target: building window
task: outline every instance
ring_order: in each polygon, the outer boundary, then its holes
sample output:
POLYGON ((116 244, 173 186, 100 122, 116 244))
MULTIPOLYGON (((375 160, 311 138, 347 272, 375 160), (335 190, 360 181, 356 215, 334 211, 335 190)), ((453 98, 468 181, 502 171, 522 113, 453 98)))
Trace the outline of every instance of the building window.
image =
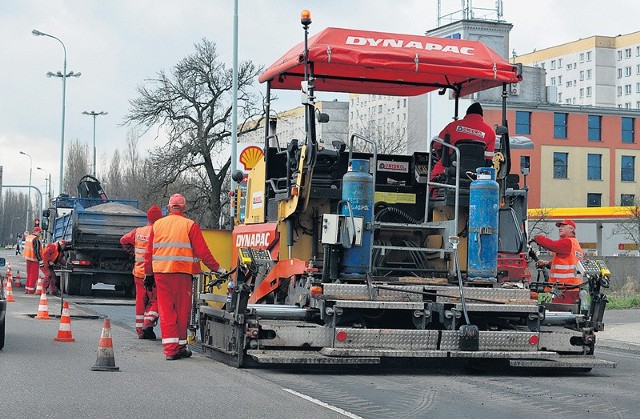
POLYGON ((635 195, 633 194, 621 194, 620 201, 620 205, 623 206, 635 206, 635 195))
POLYGON ((554 86, 556 85, 556 79, 555 77, 551 77, 551 85, 554 86))
POLYGON ((568 113, 554 113, 554 138, 567 139, 567 119, 568 113))
POLYGON ((591 97, 592 95, 592 87, 587 87, 586 90, 586 95, 587 97, 591 97))
POLYGON ((560 74, 558 77, 558 85, 561 86, 562 84, 562 77, 560 74))
POLYGON ((520 111, 516 111, 516 134, 531 134, 531 112, 520 111))
POLYGON ((558 58, 558 68, 561 69, 562 67, 562 58, 558 58))
POLYGON ((579 56, 579 60, 581 63, 584 62, 584 53, 580 53, 579 56))
POLYGON ((617 51, 617 59, 618 61, 622 60, 623 56, 623 54, 621 50, 617 51))
POLYGON ((640 64, 636 65, 636 74, 639 75, 640 75, 640 64))
POLYGON ((582 69, 579 73, 579 80, 582 81, 584 80, 584 72, 582 69))
POLYGON ((629 49, 625 49, 625 58, 630 58, 631 56, 631 48, 627 48, 629 49))
POLYGON ((588 154, 587 171, 587 180, 601 180, 601 170, 602 172, 601 160, 602 156, 599 154, 588 154))
POLYGON ((632 88, 631 84, 627 84, 627 86, 626 84, 624 88, 625 90, 625 95, 630 95, 632 92, 632 88))
POLYGON ((631 76, 632 72, 631 68, 632 67, 629 66, 625 67, 625 76, 627 77, 631 76))
POLYGON ((621 181, 632 182, 635 180, 635 156, 626 156, 622 155, 621 158, 621 181))
POLYGON ((556 179, 567 179, 568 167, 568 153, 560 152, 554 152, 553 157, 554 155, 554 162, 553 177, 556 179))
POLYGON ((579 91, 579 97, 582 98, 584 97, 584 88, 580 88, 579 91))
POLYGON ((640 56, 640 46, 637 46, 636 49, 636 56, 640 56))
POLYGON ((622 86, 617 86, 617 96, 622 96, 622 86))
POLYGON ((595 115, 588 115, 588 141, 601 141, 601 116, 595 115))
POLYGON ((556 61, 554 60, 552 60, 550 64, 550 69, 553 70, 556 68, 556 61))
POLYGON ((588 62, 591 61, 592 52, 591 51, 587 51, 586 54, 586 59, 588 62))
POLYGON ((557 103, 562 103, 562 93, 560 93, 562 92, 558 93, 558 98, 557 103))
POLYGON ((587 196, 587 207, 601 207, 601 194, 597 193, 588 193, 587 196))
POLYGON ((618 68, 617 71, 617 77, 618 79, 622 78, 623 74, 623 70, 622 68, 618 68))
POLYGON ((622 117, 622 130, 621 135, 622 143, 634 143, 634 118, 628 117, 622 117))
POLYGON ((587 78, 588 80, 592 78, 592 71, 593 70, 589 69, 587 71, 587 78))

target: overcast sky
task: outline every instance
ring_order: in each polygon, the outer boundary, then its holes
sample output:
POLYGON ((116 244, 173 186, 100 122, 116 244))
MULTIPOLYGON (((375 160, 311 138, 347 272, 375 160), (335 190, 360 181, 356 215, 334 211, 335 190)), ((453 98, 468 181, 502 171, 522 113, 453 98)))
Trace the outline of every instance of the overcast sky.
MULTIPOLYGON (((58 78, 47 78, 45 73, 62 71, 63 53, 61 45, 52 38, 32 36, 32 28, 59 37, 67 47, 67 71, 82 72, 81 78, 67 78, 65 146, 77 139, 92 146, 93 117, 82 115, 83 111, 106 111, 109 115, 97 117, 96 140, 99 173, 116 148, 124 150, 128 128, 120 125, 138 85, 162 69, 169 69, 181 59, 194 51, 193 46, 204 37, 217 43, 221 61, 232 67, 233 0, 0 0, 0 165, 4 167, 4 184, 27 184, 29 179, 29 159, 18 151, 30 154, 33 160, 33 184, 44 191, 45 172, 36 170, 39 165, 52 175, 55 193, 58 185, 62 97, 62 81, 58 78)), ((306 8, 312 11, 311 35, 329 26, 403 33, 423 34, 436 26, 437 0, 239 0, 239 59, 267 66, 304 37, 299 20, 300 11, 306 8)), ((594 35, 614 36, 640 30, 640 2, 616 0, 555 1, 551 0, 504 0, 504 20, 513 24, 510 47, 519 54, 594 35)), ((460 0, 443 0, 443 12, 460 9, 460 0)), ((493 7, 495 0, 473 0, 474 7, 493 7)), ((141 152, 155 144, 151 134, 141 141, 141 152)))

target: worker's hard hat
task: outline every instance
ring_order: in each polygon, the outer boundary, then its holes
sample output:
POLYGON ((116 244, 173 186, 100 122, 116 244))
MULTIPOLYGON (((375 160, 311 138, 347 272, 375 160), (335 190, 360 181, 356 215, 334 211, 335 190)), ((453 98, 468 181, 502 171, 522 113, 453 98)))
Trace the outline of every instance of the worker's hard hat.
POLYGON ((171 208, 178 209, 182 209, 186 208, 186 201, 183 195, 179 194, 174 194, 170 197, 168 206, 171 210, 171 208))
POLYGON ((37 226, 33 228, 33 234, 38 234, 42 232, 42 229, 39 227, 37 226))
POLYGON ((567 225, 571 226, 574 230, 576 229, 576 225, 574 221, 569 219, 565 219, 565 220, 556 223, 556 227, 560 227, 562 225, 567 225))
POLYGON ((148 209, 147 214, 148 221, 153 223, 159 219, 163 216, 161 208, 155 205, 153 205, 148 209))

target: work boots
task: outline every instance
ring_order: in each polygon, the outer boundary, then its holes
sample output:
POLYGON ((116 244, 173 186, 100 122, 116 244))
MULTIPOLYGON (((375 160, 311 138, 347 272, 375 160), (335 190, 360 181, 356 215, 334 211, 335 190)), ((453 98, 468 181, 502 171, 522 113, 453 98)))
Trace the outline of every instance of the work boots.
POLYGON ((142 330, 142 334, 138 337, 141 339, 155 340, 156 338, 155 331, 154 333, 153 328, 143 328, 142 330))

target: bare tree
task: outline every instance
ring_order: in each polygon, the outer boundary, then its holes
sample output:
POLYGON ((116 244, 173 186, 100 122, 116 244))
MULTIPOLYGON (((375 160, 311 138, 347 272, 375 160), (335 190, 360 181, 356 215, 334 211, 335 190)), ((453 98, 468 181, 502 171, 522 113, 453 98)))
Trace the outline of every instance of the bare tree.
POLYGON ((121 165, 120 151, 116 149, 113 154, 106 180, 108 187, 107 195, 112 198, 129 199, 131 197, 126 196, 121 165))
POLYGON ((548 225, 551 220, 550 215, 552 211, 552 208, 539 208, 532 213, 528 218, 528 237, 532 238, 539 234, 548 235, 552 232, 552 228, 548 225))
POLYGON ((82 177, 90 173, 89 154, 89 149, 88 144, 82 143, 77 139, 70 143, 66 154, 64 179, 63 188, 63 192, 73 196, 77 194, 77 185, 82 177))
MULTIPOLYGON (((376 143, 378 154, 407 154, 407 130, 398 123, 387 123, 386 119, 372 119, 362 115, 358 115, 356 119, 350 121, 350 129, 354 132, 362 135, 370 139, 376 143)), ((358 151, 371 152, 369 144, 363 144, 358 146, 358 151)))
POLYGON ((621 209, 626 217, 625 219, 615 224, 612 230, 612 235, 618 234, 631 241, 635 244, 637 248, 640 248, 640 203, 636 200, 632 206, 626 206, 621 209))
MULTIPOLYGON (((186 195, 189 201, 190 214, 207 214, 207 221, 202 223, 207 227, 217 227, 222 207, 221 193, 230 165, 230 158, 221 158, 231 136, 232 90, 232 71, 219 61, 215 43, 204 39, 195 46, 195 53, 184 58, 172 70, 170 75, 160 70, 157 79, 147 80, 145 85, 138 86, 138 97, 130 101, 130 111, 125 117, 125 124, 139 124, 147 130, 157 125, 164 130, 167 136, 167 143, 161 147, 157 147, 150 152, 151 169, 159 176, 154 181, 155 189, 169 194, 179 189, 186 195)), ((238 133, 256 130, 259 126, 251 121, 263 118, 265 113, 262 99, 250 90, 255 78, 263 70, 249 61, 241 63, 238 70, 238 115, 240 119, 238 133)))

